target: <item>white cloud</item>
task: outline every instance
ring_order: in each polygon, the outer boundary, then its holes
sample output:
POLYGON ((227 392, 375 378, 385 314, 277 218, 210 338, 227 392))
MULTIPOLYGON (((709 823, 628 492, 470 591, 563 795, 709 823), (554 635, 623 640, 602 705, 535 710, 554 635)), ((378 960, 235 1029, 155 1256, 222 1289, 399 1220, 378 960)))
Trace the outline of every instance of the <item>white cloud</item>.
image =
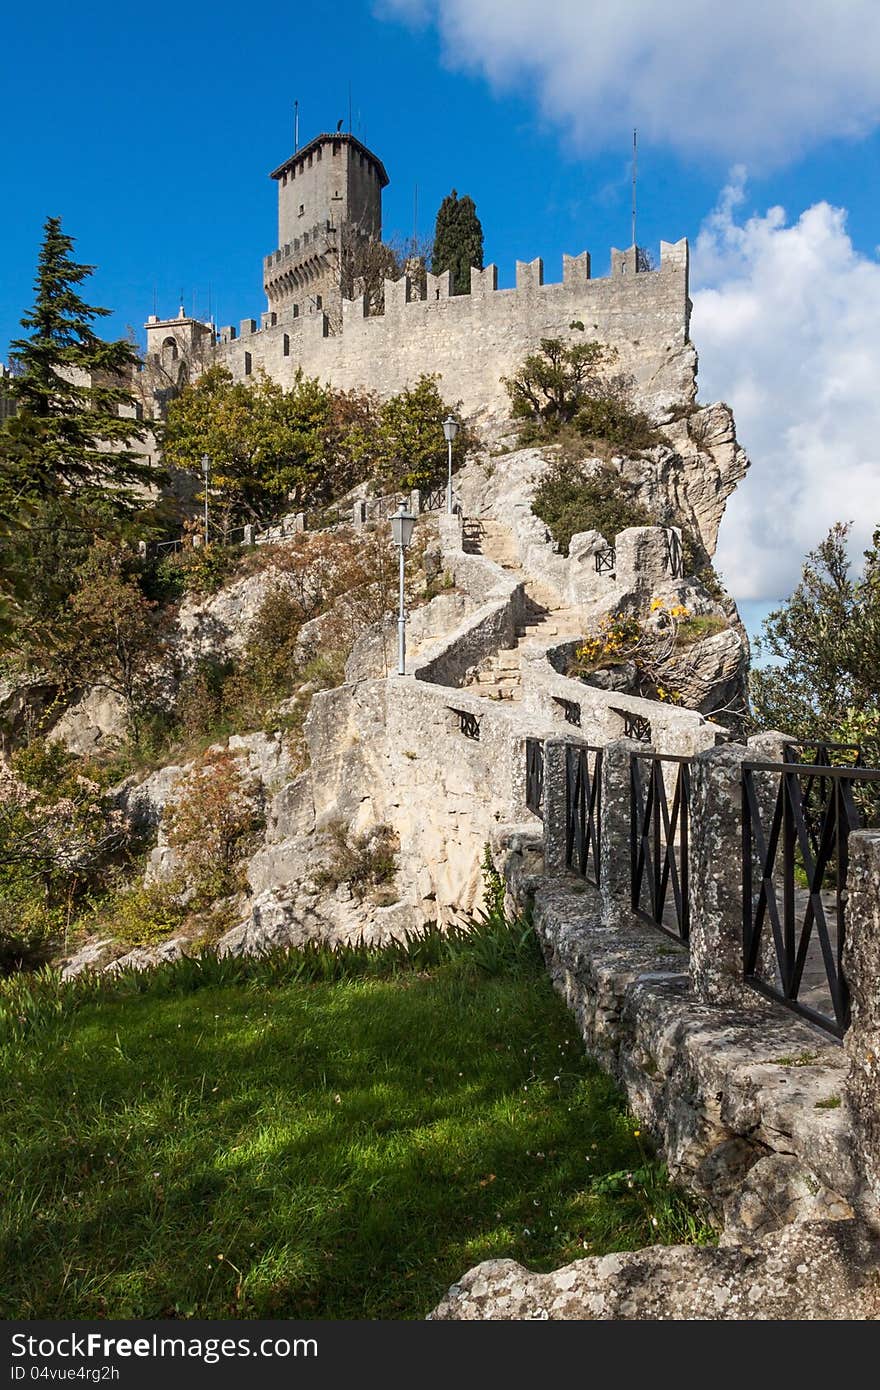
POLYGON ((483 73, 498 90, 525 84, 535 88, 545 115, 563 126, 584 149, 620 144, 621 133, 636 124, 647 139, 686 154, 713 154, 757 164, 788 160, 815 142, 831 137, 864 135, 880 121, 880 9, 875 0, 743 0, 725 5, 716 0, 546 0, 379 0, 378 12, 413 22, 435 22, 443 35, 447 57, 456 66, 483 73))
POLYGON ((744 598, 780 597, 796 584, 804 554, 816 545, 833 521, 854 519, 853 550, 857 556, 880 519, 880 264, 856 252, 847 233, 845 211, 822 201, 806 209, 792 225, 780 207, 738 222, 737 213, 743 203, 743 173, 739 170, 702 228, 694 248, 692 336, 700 355, 700 398, 727 400, 735 411, 738 436, 752 458, 752 469, 731 500, 722 527, 717 563, 734 595, 744 598))

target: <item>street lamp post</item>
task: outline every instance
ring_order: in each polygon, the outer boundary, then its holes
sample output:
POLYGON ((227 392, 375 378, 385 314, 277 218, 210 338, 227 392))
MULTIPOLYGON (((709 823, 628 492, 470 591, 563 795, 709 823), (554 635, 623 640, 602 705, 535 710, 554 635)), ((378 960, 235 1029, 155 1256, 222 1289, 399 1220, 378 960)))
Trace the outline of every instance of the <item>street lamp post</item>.
POLYGON ((208 488, 210 461, 206 453, 202 457, 201 461, 204 480, 204 545, 208 546, 209 518, 209 509, 208 488))
POLYGON ((442 423, 448 451, 448 473, 446 507, 447 514, 451 515, 453 511, 452 494, 452 446, 459 427, 457 422, 450 414, 442 423))
POLYGON ((405 503, 401 501, 398 511, 390 517, 393 543, 397 546, 399 554, 399 605, 398 628, 398 675, 405 675, 405 657, 406 649, 405 626, 406 621, 405 612, 404 573, 405 552, 411 541, 415 524, 415 517, 407 511, 405 503))

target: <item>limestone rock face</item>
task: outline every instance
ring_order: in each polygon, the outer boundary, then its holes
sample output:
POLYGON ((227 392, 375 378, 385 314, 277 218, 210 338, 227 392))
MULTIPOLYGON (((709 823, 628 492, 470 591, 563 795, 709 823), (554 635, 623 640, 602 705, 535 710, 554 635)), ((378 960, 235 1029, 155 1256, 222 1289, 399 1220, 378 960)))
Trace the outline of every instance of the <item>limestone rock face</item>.
POLYGON ((723 708, 732 707, 742 711, 746 708, 745 689, 747 658, 740 636, 732 627, 705 638, 674 654, 664 668, 664 679, 670 689, 676 692, 685 706, 704 714, 710 714, 723 708))
POLYGON ((42 717, 57 695, 57 686, 37 678, 0 677, 0 750, 15 744, 20 736, 26 736, 28 730, 42 717))
POLYGON ((91 688, 73 705, 68 708, 53 727, 49 736, 50 741, 62 743, 69 752, 80 755, 88 755, 107 745, 122 741, 127 731, 126 708, 124 699, 114 692, 96 686, 91 688))
POLYGON ((378 946, 396 939, 401 940, 416 929, 411 907, 404 902, 382 906, 361 903, 348 893, 321 894, 314 882, 306 881, 283 888, 270 888, 252 900, 245 920, 223 936, 218 944, 220 954, 251 955, 282 947, 299 947, 312 943, 339 945, 365 944, 378 946))
POLYGON ((721 1245, 742 1244, 779 1230, 788 1225, 813 1221, 853 1219, 854 1213, 849 1203, 817 1181, 814 1175, 805 1171, 795 1155, 776 1153, 759 1160, 749 1171, 742 1185, 725 1203, 724 1212, 725 1227, 721 1237, 721 1245))
POLYGON ((250 630, 264 600, 270 591, 285 581, 282 572, 270 567, 259 573, 248 575, 234 583, 225 586, 207 597, 190 595, 181 602, 178 617, 177 657, 182 670, 186 671, 202 660, 224 661, 241 654, 247 643, 250 630))
POLYGON ((730 408, 723 402, 696 408, 690 415, 663 426, 671 444, 646 450, 642 459, 622 461, 623 474, 638 484, 640 501, 659 516, 672 509, 689 521, 711 557, 715 553, 719 528, 727 500, 750 467, 748 457, 736 439, 734 419, 730 408))
POLYGON ((857 1223, 845 1220, 791 1225, 749 1245, 714 1248, 687 1246, 656 1246, 637 1251, 580 1260, 549 1274, 535 1274, 512 1260, 493 1260, 477 1266, 452 1287, 430 1317, 434 1320, 653 1320, 665 1319, 742 1320, 814 1319, 825 1320, 876 1319, 880 1314, 880 1246, 857 1223))

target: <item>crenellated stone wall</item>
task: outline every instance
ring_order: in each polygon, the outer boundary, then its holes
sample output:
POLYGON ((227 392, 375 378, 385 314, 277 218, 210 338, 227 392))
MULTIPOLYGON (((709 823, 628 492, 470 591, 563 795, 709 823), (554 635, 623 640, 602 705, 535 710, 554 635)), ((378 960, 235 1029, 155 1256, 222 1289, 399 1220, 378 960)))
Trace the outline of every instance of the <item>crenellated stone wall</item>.
POLYGON ((696 355, 689 339, 688 244, 662 242, 660 268, 636 274, 630 253, 612 251, 612 274, 606 278, 591 279, 589 253, 564 258, 562 282, 544 284, 543 261, 517 262, 516 288, 498 290, 496 266, 472 271, 470 295, 449 295, 449 275, 427 276, 426 296, 420 298, 408 276, 385 284, 385 314, 368 316, 366 298, 343 302, 341 333, 332 333, 330 319, 324 311, 306 307, 295 317, 287 312, 263 314, 259 328, 255 319, 242 320, 239 331, 222 327, 210 359, 227 367, 238 381, 262 372, 289 386, 298 368, 344 389, 359 387, 387 396, 411 384, 421 373, 438 372, 445 399, 458 402, 466 416, 489 416, 508 405, 502 381, 545 336, 578 341, 597 340, 614 349, 613 370, 633 375, 642 402, 658 417, 692 406, 695 394, 696 355))

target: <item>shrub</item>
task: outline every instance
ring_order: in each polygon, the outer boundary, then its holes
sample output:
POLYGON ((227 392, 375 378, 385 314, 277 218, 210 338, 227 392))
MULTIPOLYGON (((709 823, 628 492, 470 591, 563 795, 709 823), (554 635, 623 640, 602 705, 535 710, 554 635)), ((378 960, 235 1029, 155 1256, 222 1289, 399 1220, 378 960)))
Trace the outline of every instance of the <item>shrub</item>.
POLYGON ((196 546, 191 543, 195 533, 191 527, 180 549, 156 562, 154 569, 153 587, 163 602, 172 602, 188 594, 207 595, 216 592, 230 576, 240 556, 238 548, 217 542, 196 546))
POLYGON ((78 760, 51 745, 35 744, 14 754, 11 768, 0 766, 0 960, 7 969, 35 963, 45 955, 51 943, 64 936, 79 907, 91 892, 102 891, 113 862, 127 840, 120 812, 106 803, 100 786, 85 775, 78 760))
MULTIPOLYGON (((527 444, 558 437, 561 431, 570 428, 582 438, 634 453, 662 441, 663 436, 652 424, 648 416, 633 404, 634 389, 632 380, 620 375, 609 377, 601 372, 617 352, 594 341, 565 343, 560 339, 542 339, 539 352, 528 355, 512 378, 502 378, 510 398, 513 418, 519 425, 520 443, 527 444)), ((570 328, 582 332, 583 325, 576 321, 570 328)))
POLYGON ((198 762, 179 789, 167 815, 167 837, 170 847, 178 849, 187 881, 198 902, 208 902, 241 890, 242 882, 239 870, 242 859, 255 848, 255 839, 264 822, 261 804, 254 779, 244 773, 228 749, 218 751, 209 750, 198 762))
POLYGON ((399 845, 396 835, 388 825, 381 824, 366 832, 354 834, 344 822, 338 821, 328 827, 332 843, 331 857, 327 866, 316 874, 316 882, 322 887, 333 890, 341 884, 347 884, 356 898, 361 901, 370 895, 374 900, 395 901, 380 891, 392 884, 396 871, 396 855, 399 845))
POLYGON ((172 883, 153 883, 124 888, 103 905, 100 914, 101 928, 110 932, 115 938, 132 946, 148 946, 162 941, 180 928, 186 919, 187 911, 180 896, 180 885, 172 883))
POLYGON ((558 460, 540 481, 533 498, 532 509, 547 525, 561 552, 567 555, 572 535, 595 529, 611 544, 618 533, 630 527, 656 525, 656 520, 637 498, 635 485, 629 482, 609 463, 592 469, 584 465, 572 467, 558 460))
POLYGON ((653 425, 646 413, 633 406, 628 389, 623 382, 611 382, 600 394, 585 397, 573 419, 574 428, 585 439, 601 442, 627 453, 636 453, 662 441, 662 435, 653 425))
POLYGON ((224 684, 230 673, 230 664, 209 660, 200 661, 181 681, 176 701, 175 714, 179 726, 188 737, 197 737, 218 731, 223 721, 224 707, 223 692, 224 684))
POLYGON ((32 970, 43 964, 49 959, 56 944, 64 934, 66 916, 62 907, 50 904, 44 896, 8 895, 0 891, 0 977, 22 970, 32 970))

